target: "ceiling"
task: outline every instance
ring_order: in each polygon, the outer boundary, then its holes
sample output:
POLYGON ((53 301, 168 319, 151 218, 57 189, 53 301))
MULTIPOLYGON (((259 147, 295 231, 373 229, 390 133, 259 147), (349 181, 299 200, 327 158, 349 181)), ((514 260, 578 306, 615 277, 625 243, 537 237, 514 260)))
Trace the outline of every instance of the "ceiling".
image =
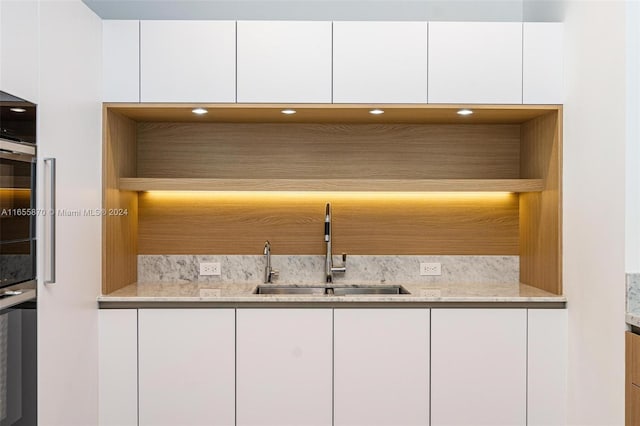
POLYGON ((97 15, 104 19, 130 19, 159 20, 163 19, 198 20, 346 20, 367 21, 371 20, 398 21, 527 21, 563 21, 564 5, 563 0, 83 0, 97 15))

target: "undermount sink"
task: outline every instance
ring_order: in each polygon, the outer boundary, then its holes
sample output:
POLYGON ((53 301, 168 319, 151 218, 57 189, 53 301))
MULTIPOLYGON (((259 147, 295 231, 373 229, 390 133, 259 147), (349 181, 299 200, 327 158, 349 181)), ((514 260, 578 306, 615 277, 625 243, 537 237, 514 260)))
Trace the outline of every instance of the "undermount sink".
POLYGON ((259 285, 253 292, 254 294, 275 295, 322 295, 326 294, 326 287, 304 287, 288 286, 266 285, 259 285))
POLYGON ((325 286, 305 287, 277 285, 259 285, 254 289, 253 294, 270 295, 315 295, 319 296, 326 295, 344 296, 349 295, 390 295, 411 294, 403 286, 397 285, 361 285, 339 286, 325 286))
POLYGON ((343 295, 388 295, 411 294, 403 286, 397 285, 372 286, 370 285, 357 286, 333 287, 334 295, 338 296, 343 295))

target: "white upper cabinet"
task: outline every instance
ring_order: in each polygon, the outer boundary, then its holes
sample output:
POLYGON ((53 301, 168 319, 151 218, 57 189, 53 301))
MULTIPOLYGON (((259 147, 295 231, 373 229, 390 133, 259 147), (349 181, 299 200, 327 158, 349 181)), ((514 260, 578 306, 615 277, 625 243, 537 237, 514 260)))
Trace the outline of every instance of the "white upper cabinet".
POLYGON ((332 66, 331 39, 332 35, 331 22, 259 21, 249 21, 237 23, 237 102, 249 103, 332 103, 331 86, 332 66))
POLYGON ((526 372, 527 358, 527 309, 433 309, 431 320, 431 425, 436 426, 444 425, 451 426, 486 425, 497 426, 525 426, 527 418, 526 394, 527 384, 526 372))
POLYGON ((523 36, 523 104, 561 104, 564 100, 563 69, 563 23, 524 23, 523 36))
POLYGON ((427 103, 427 22, 334 22, 333 27, 333 102, 338 103, 427 103))
POLYGON ((140 62, 140 48, 139 41, 140 25, 139 21, 127 20, 103 20, 103 27, 103 102, 140 102, 140 62))
POLYGON ((209 102, 230 103, 235 102, 236 40, 235 22, 215 21, 140 21, 140 58, 141 102, 209 102))
POLYGON ((37 0, 25 0, 15 1, 1 0, 0 5, 0 90, 34 103, 38 103, 38 87, 39 43, 38 39, 39 33, 39 6, 37 0))
POLYGON ((522 104, 522 23, 443 22, 429 22, 428 75, 429 103, 522 104))

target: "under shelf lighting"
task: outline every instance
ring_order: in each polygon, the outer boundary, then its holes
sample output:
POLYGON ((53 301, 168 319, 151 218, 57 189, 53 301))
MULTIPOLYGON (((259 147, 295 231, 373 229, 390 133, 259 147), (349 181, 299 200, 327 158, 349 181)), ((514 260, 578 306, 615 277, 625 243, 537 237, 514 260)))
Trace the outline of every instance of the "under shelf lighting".
POLYGON ((15 108, 10 108, 10 111, 17 113, 22 113, 26 112, 26 109, 17 107, 13 107, 15 108))
POLYGON ((457 111, 457 114, 462 116, 466 116, 474 114, 473 113, 473 111, 469 109, 461 109, 457 111))
POLYGON ((196 108, 192 110, 192 113, 199 115, 207 114, 208 112, 208 110, 203 108, 196 108))
POLYGON ((384 113, 384 110, 378 109, 374 109, 369 111, 369 113, 373 115, 379 115, 384 113))
POLYGON ((297 111, 293 109, 285 109, 281 111, 282 114, 289 115, 295 114, 297 111))

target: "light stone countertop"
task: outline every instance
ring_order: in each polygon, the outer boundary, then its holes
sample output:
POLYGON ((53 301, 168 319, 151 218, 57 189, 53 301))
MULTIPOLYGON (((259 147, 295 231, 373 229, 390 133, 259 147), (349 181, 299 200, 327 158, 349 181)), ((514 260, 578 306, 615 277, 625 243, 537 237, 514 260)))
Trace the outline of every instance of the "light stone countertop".
POLYGON ((638 327, 640 327, 640 314, 632 313, 626 313, 626 323, 633 326, 638 327))
MULTIPOLYGON (((490 304, 564 308, 567 299, 527 285, 510 283, 500 284, 449 284, 438 286, 431 284, 404 284, 403 286, 411 294, 391 295, 357 295, 339 296, 317 295, 258 295, 252 293, 258 284, 252 283, 231 284, 199 283, 143 283, 129 285, 110 294, 97 297, 101 308, 144 307, 178 307, 189 306, 196 307, 219 306, 345 306, 352 305, 367 306, 371 305, 398 306, 443 306, 476 304, 481 305, 490 304)), ((338 282, 329 287, 348 287, 351 285, 338 282)), ((325 285, 320 283, 316 285, 302 285, 298 287, 315 287, 325 285)))

